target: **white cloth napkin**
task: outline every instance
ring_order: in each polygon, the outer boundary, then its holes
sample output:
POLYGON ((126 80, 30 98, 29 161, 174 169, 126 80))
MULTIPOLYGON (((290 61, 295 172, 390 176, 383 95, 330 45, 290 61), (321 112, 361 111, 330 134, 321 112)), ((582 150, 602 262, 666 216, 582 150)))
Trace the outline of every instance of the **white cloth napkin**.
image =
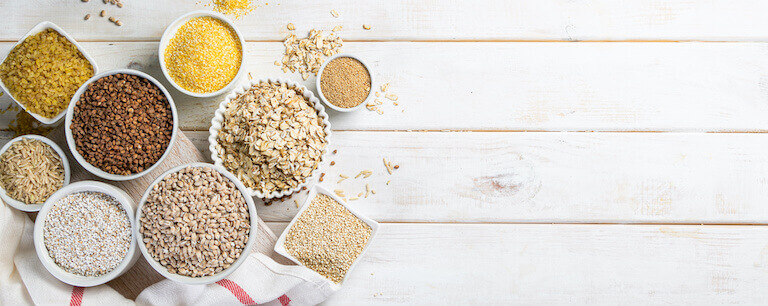
POLYGON ((148 287, 140 293, 135 302, 125 298, 107 285, 84 288, 71 286, 59 281, 46 270, 38 258, 33 246, 33 233, 34 223, 23 213, 14 209, 0 201, 0 264, 0 305, 36 304, 41 305, 108 305, 112 306, 127 305, 271 305, 281 306, 292 305, 315 305, 325 300, 336 291, 330 282, 312 270, 299 266, 287 266, 278 264, 264 254, 253 252, 241 266, 226 279, 210 285, 183 285, 167 279, 148 287))

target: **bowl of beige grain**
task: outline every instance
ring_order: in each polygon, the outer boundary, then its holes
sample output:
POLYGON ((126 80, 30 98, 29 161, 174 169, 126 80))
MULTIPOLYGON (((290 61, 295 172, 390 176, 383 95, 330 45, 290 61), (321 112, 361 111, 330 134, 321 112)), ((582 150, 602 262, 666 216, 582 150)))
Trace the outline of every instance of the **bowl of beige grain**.
POLYGON ((326 60, 319 70, 316 81, 317 92, 321 101, 330 108, 340 112, 352 112, 364 108, 373 95, 372 86, 374 82, 370 67, 360 58, 354 55, 348 54, 337 54, 326 60))

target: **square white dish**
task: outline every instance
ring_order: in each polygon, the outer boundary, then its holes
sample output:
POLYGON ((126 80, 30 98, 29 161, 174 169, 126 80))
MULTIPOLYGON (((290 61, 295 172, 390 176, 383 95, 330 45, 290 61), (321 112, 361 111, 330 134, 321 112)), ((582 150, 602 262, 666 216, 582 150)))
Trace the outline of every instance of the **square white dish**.
POLYGON ((366 245, 350 267, 341 282, 337 284, 329 280, 334 288, 338 290, 348 278, 351 272, 360 261, 370 247, 378 231, 379 225, 377 222, 359 213, 334 193, 326 189, 319 185, 315 185, 309 192, 307 197, 301 208, 277 240, 274 250, 279 254, 289 259, 299 265, 304 266, 298 259, 288 253, 284 246, 286 238, 288 232, 297 220, 310 205, 311 201, 319 194, 324 194, 332 198, 343 206, 354 215, 369 226, 371 229, 371 234, 366 245))
MULTIPOLYGON (((93 75, 98 74, 98 68, 94 59, 86 52, 84 48, 62 29, 53 23, 48 21, 44 21, 39 23, 23 36, 11 49, 12 50, 21 43, 28 37, 39 33, 47 29, 53 29, 61 35, 65 37, 69 42, 76 46, 79 52, 86 58, 93 68, 93 75)), ((9 91, 4 82, 0 78, 0 87, 13 101, 37 120, 44 124, 49 125, 55 124, 63 118, 67 111, 68 107, 64 107, 59 114, 52 118, 46 118, 33 112, 29 112, 24 104, 17 100, 9 91)), ((0 63, 5 61, 10 52, 0 61, 0 63)))

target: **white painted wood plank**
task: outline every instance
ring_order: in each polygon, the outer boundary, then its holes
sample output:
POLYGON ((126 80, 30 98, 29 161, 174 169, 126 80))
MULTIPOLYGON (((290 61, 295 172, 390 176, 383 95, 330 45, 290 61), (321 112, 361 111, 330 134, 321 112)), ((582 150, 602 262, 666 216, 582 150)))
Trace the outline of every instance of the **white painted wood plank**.
MULTIPOLYGON (((332 28, 337 25, 343 25, 345 39, 368 40, 398 39, 403 40, 510 39, 521 40, 764 40, 768 32, 768 22, 764 17, 764 12, 768 11, 768 2, 752 0, 716 1, 665 1, 643 0, 615 1, 610 0, 588 1, 557 0, 415 1, 401 0, 381 1, 256 1, 261 6, 237 23, 246 38, 253 40, 275 40, 284 38, 286 23, 293 22, 301 31, 313 28, 332 28), (330 13, 331 8, 340 12, 340 18, 333 18, 330 13), (370 32, 362 30, 362 24, 371 24, 373 28, 370 32)), ((192 10, 205 9, 202 5, 210 1, 159 1, 143 0, 125 1, 126 5, 122 10, 95 0, 88 3, 77 1, 18 0, 0 2, 1 40, 16 40, 35 24, 46 19, 58 24, 78 39, 101 40, 158 40, 166 26, 177 17, 192 10), (96 14, 103 8, 124 22, 122 27, 113 26, 103 18, 93 18, 87 22, 82 20, 86 13, 96 14)))
MULTIPOLYGON (((325 305, 388 305, 393 304, 424 305, 508 305, 512 304, 539 305, 583 304, 594 305, 661 305, 763 304, 768 294, 764 289, 768 282, 768 228, 762 226, 602 225, 549 225, 495 224, 489 225, 383 224, 370 249, 353 271, 344 287, 327 301, 325 305)), ((269 223, 276 234, 286 227, 286 223, 269 223)))
MULTIPOLYGON (((323 186, 332 190, 341 189, 351 198, 364 191, 366 182, 378 193, 350 203, 374 220, 388 222, 640 223, 725 223, 768 224, 768 178, 768 134, 608 133, 464 133, 338 132, 333 134, 330 148, 339 150, 319 168, 326 174, 323 186), (368 179, 350 179, 338 184, 340 173, 353 177, 363 170, 371 170, 375 173, 368 179), (383 165, 382 157, 402 167, 389 176, 383 165), (335 167, 327 164, 335 160, 335 167)), ((289 221, 297 210, 292 199, 266 207, 259 205, 259 216, 266 221, 289 221)), ((207 132, 187 132, 188 137, 207 155, 207 132)), ((293 197, 302 204, 306 194, 301 193, 293 197)))
MULTIPOLYGON (((768 130, 768 43, 437 43, 347 43, 343 50, 365 57, 373 66, 377 83, 391 82, 391 91, 399 96, 399 107, 387 102, 382 115, 366 111, 352 114, 330 113, 334 130, 483 130, 608 131, 759 131, 768 130)), ((85 47, 105 70, 130 67, 145 71, 168 84, 160 72, 156 54, 157 43, 84 43, 85 47)), ((223 97, 204 99, 189 98, 171 89, 181 114, 182 128, 188 130, 207 130, 212 114, 223 97)), ((247 43, 248 69, 253 77, 284 77, 300 79, 298 75, 282 73, 273 63, 283 52, 281 43, 247 43)), ((9 51, 11 43, 0 43, 0 55, 9 51)), ((314 89, 314 77, 303 83, 314 89)), ((6 117, 0 117, 0 123, 8 123, 6 117)), ((9 99, 2 97, 0 107, 9 99)))

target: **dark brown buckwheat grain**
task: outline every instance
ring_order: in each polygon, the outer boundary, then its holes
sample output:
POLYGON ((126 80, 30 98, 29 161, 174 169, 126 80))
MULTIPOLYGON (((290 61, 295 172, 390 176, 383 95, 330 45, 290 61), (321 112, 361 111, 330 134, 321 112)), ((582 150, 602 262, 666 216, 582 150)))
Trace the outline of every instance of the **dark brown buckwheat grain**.
POLYGON ((128 175, 141 172, 155 164, 166 150, 170 142, 173 129, 173 118, 169 102, 160 89, 148 80, 134 75, 118 74, 104 77, 91 83, 75 104, 71 128, 77 151, 90 164, 108 173, 120 175, 128 175))

